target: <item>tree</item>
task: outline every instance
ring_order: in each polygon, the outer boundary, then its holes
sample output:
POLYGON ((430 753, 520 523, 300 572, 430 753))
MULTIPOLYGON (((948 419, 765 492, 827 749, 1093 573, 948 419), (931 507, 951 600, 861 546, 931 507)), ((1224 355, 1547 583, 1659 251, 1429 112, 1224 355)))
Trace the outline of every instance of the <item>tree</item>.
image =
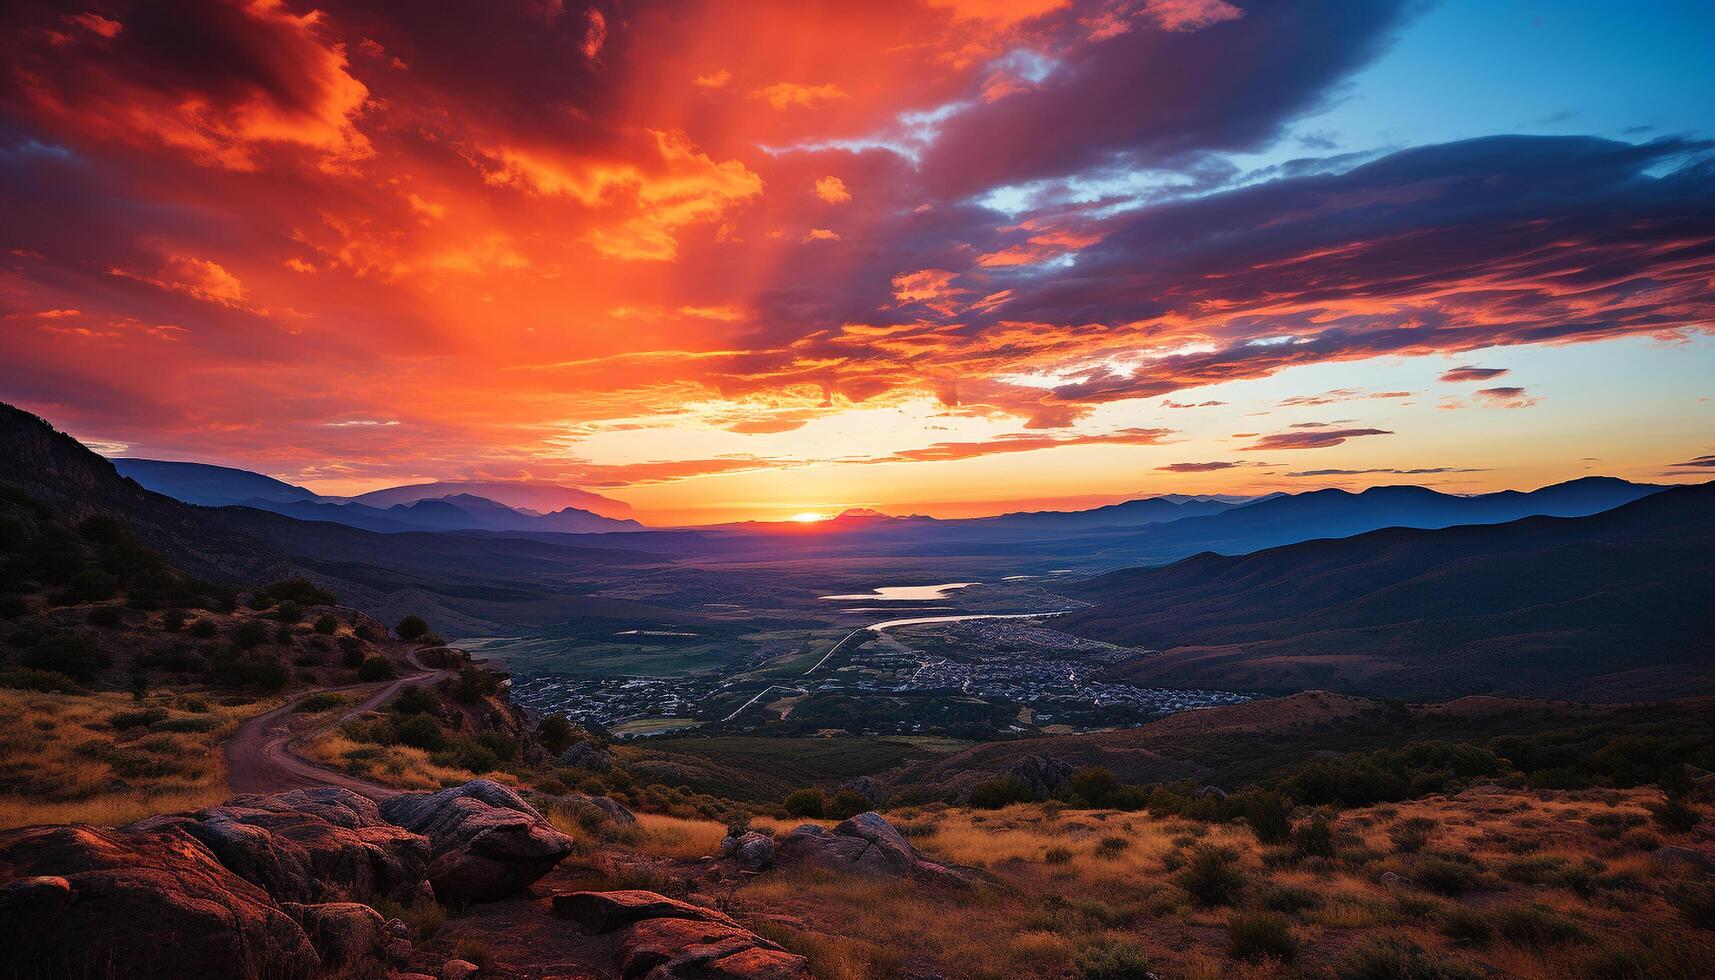
POLYGON ((395 631, 400 638, 409 641, 417 640, 429 632, 429 627, 425 620, 413 614, 404 617, 396 627, 395 631))
POLYGON ((561 715, 550 715, 543 718, 537 726, 537 737, 548 752, 557 756, 570 745, 574 736, 573 726, 561 715))
POLYGON ((318 618, 314 624, 314 628, 317 633, 324 635, 330 635, 334 634, 339 624, 338 619, 330 614, 325 614, 318 618))
POLYGON ((386 680, 394 677, 394 671, 390 662, 379 656, 366 658, 358 668, 358 679, 365 682, 386 680))

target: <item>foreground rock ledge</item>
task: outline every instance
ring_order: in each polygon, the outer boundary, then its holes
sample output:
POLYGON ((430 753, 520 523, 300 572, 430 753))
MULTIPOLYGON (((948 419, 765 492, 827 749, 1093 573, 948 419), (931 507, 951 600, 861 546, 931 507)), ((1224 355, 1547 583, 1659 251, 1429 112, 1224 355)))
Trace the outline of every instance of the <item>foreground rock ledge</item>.
POLYGON ((621 977, 654 980, 721 978, 728 980, 799 980, 810 976, 806 960, 745 929, 724 913, 643 890, 625 890, 608 892, 582 892, 553 896, 554 913, 572 920, 591 933, 601 934, 619 932, 618 953, 621 977))
POLYGON ((407 794, 391 798, 380 805, 380 815, 388 821, 429 838, 432 854, 427 874, 437 897, 444 902, 491 901, 516 893, 543 877, 572 851, 573 839, 555 829, 542 815, 510 789, 489 780, 475 780, 462 785, 427 794, 407 794))

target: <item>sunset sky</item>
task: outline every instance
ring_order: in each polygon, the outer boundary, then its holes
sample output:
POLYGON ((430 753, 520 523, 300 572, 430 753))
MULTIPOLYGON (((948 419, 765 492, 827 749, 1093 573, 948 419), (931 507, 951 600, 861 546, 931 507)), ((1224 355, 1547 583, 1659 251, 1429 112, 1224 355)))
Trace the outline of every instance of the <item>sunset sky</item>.
POLYGON ((1094 505, 1145 493, 1244 493, 1413 482, 1459 492, 1538 485, 1595 473, 1668 483, 1715 477, 1715 4, 1597 0, 965 0, 391 3, 177 0, 40 4, 22 0, 0 12, 6 71, 0 116, 0 394, 107 453, 241 465, 334 495, 438 478, 529 478, 585 487, 628 502, 650 523, 689 523, 860 507, 955 516, 1029 507, 1094 505))

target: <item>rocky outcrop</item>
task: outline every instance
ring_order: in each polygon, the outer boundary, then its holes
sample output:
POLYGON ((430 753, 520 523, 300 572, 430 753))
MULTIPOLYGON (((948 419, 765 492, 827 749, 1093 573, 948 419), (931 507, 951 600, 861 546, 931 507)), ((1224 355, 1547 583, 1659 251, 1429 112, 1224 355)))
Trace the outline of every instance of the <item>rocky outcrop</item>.
POLYGON ((749 871, 760 871, 774 865, 775 845, 772 836, 749 830, 741 834, 735 835, 730 834, 721 841, 721 849, 723 856, 732 857, 742 869, 749 871))
POLYGON ((181 830, 111 830, 86 826, 26 827, 0 834, 0 949, 6 950, 5 971, 17 977, 102 976, 170 980, 191 976, 226 977, 293 977, 317 969, 320 961, 306 934, 262 889, 228 870, 203 843, 181 830))
POLYGON ((324 969, 341 969, 358 973, 367 967, 377 967, 383 962, 389 939, 382 916, 370 907, 359 903, 332 902, 310 905, 283 902, 282 909, 300 925, 321 958, 324 969))
POLYGON ((897 829, 877 813, 865 812, 842 822, 831 831, 814 824, 804 824, 794 829, 776 844, 776 859, 783 864, 797 864, 845 873, 914 879, 965 887, 976 883, 984 877, 975 870, 944 865, 925 859, 897 829))
POLYGON ((841 784, 840 788, 854 792, 869 801, 871 805, 879 806, 886 801, 886 793, 879 784, 866 774, 847 781, 841 784))
POLYGON ((1044 798, 1053 794, 1068 784, 1073 773, 1073 766, 1061 760, 1035 755, 1030 755, 1021 759, 1006 771, 1004 776, 1018 781, 1028 788, 1036 798, 1044 798))
POLYGON ((540 879, 572 851, 572 839, 554 829, 540 813, 503 785, 487 780, 478 780, 430 794, 403 794, 380 804, 382 818, 428 838, 432 852, 427 874, 437 896, 443 901, 489 901, 512 895, 540 879))
POLYGON ((389 899, 408 903, 421 895, 431 855, 428 839, 384 821, 375 802, 343 788, 326 787, 264 796, 240 796, 214 807, 190 813, 151 818, 129 828, 144 831, 178 828, 205 844, 229 870, 264 889, 279 901, 309 903, 389 899))
POLYGON ((599 811, 609 823, 621 827, 634 826, 637 822, 635 814, 623 805, 612 799, 604 796, 594 796, 578 793, 569 793, 560 798, 563 805, 575 808, 588 807, 599 811))
POLYGON ((606 772, 612 769, 614 762, 612 754, 591 741, 585 740, 573 744, 561 753, 557 760, 560 765, 586 769, 596 772, 606 772))
POLYGON ((728 980, 799 980, 810 977, 805 960, 750 932, 721 912, 640 890, 606 892, 583 892, 554 896, 553 911, 595 934, 622 932, 617 947, 621 977, 672 980, 679 978, 724 978, 728 980))

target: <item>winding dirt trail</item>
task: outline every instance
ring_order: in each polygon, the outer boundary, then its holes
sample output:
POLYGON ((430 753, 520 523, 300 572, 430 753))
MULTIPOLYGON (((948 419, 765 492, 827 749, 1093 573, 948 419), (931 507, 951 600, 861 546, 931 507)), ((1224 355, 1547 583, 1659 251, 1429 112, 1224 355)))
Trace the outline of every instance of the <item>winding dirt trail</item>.
POLYGON ((330 785, 346 788, 377 801, 396 795, 401 791, 333 769, 299 754, 295 747, 326 730, 388 701, 406 684, 432 685, 451 675, 451 670, 425 667, 412 650, 406 658, 420 672, 377 685, 365 684, 307 690, 279 707, 246 720, 224 744, 228 786, 233 793, 267 793, 330 785), (297 702, 318 693, 344 694, 359 691, 373 692, 336 716, 311 728, 294 732, 290 725, 297 702))

